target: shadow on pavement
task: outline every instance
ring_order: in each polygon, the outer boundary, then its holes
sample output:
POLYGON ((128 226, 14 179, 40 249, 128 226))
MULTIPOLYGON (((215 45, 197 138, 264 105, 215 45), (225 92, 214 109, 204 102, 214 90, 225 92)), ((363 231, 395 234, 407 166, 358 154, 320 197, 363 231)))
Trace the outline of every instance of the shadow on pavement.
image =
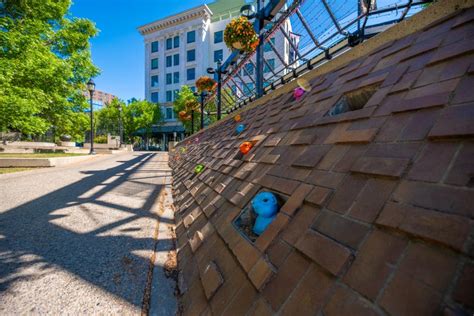
POLYGON ((150 238, 138 238, 127 235, 139 231, 141 227, 121 227, 134 221, 145 218, 158 218, 158 215, 150 211, 164 186, 152 183, 153 177, 149 177, 149 183, 135 183, 129 179, 130 175, 146 165, 155 154, 143 154, 110 169, 89 172, 90 176, 41 197, 0 214, 0 234, 4 237, 0 238, 0 294, 9 289, 13 282, 35 278, 39 276, 20 272, 33 265, 43 264, 43 270, 53 265, 72 273, 98 287, 123 299, 136 306, 141 307, 149 259, 133 253, 144 250, 152 251, 156 244, 150 233, 150 238), (52 222, 69 215, 56 215, 51 213, 72 206, 79 206, 73 212, 88 212, 90 205, 104 207, 112 212, 127 212, 128 217, 121 216, 120 220, 109 221, 104 225, 87 232, 78 232, 60 226, 52 222), (146 188, 145 204, 138 207, 128 207, 99 199, 112 190, 120 189, 120 194, 143 194, 136 190, 146 188), (90 189, 101 188, 90 195, 86 194, 90 189), (84 194, 88 197, 81 198, 84 194))

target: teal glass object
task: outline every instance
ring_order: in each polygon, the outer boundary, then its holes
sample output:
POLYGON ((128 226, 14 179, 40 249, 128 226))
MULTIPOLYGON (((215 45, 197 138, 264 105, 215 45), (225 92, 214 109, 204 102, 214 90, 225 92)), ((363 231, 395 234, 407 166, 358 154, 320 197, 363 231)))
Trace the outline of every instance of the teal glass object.
POLYGON ((239 124, 238 126, 237 124, 236 130, 237 134, 238 134, 242 133, 245 129, 245 125, 243 124, 239 124))
POLYGON ((264 191, 257 194, 252 201, 251 204, 254 211, 257 215, 255 223, 253 228, 253 232, 257 235, 261 235, 270 224, 275 218, 278 211, 278 202, 276 197, 273 193, 264 191))

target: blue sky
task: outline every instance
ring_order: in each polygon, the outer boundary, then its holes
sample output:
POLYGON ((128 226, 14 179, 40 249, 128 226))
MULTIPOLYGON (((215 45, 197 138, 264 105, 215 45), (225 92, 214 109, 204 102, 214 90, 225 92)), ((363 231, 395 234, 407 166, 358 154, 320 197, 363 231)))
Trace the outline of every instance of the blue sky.
MULTIPOLYGON (((142 36, 137 32, 137 27, 202 4, 213 2, 213 0, 73 0, 71 11, 71 16, 88 18, 95 22, 100 32, 98 36, 92 39, 92 53, 93 61, 102 71, 101 75, 95 78, 97 89, 113 94, 124 100, 134 97, 144 99, 144 49, 142 36)), ((319 1, 306 1, 300 9, 307 19, 314 33, 319 37, 330 28, 334 28, 328 14, 319 1)), ((357 9, 355 0, 329 0, 330 5, 340 20, 349 15, 355 13, 357 9)), ((388 6, 409 0, 378 0, 379 8, 388 6)), ((304 46, 309 43, 312 47, 312 40, 307 36, 301 39, 300 49, 304 50, 304 46)), ((296 33, 303 34, 302 26, 292 20, 293 29, 296 33)), ((372 21, 376 22, 390 18, 385 14, 372 21)), ((398 10, 397 15, 401 14, 402 10, 398 10)))
POLYGON ((95 80, 98 89, 115 95, 124 100, 134 97, 144 99, 144 52, 142 36, 137 32, 137 27, 153 21, 182 11, 198 5, 213 1, 193 0, 84 0, 73 0, 71 11, 72 16, 88 18, 95 22, 100 31, 99 35, 91 41, 92 45, 92 55, 94 63, 101 68, 102 73, 95 80))

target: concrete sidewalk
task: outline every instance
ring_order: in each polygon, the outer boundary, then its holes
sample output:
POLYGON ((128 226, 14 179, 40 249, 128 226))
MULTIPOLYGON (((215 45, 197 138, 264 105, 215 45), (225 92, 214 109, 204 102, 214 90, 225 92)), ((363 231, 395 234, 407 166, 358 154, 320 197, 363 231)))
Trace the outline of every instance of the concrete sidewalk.
POLYGON ((166 153, 132 153, 115 156, 106 156, 72 165, 0 176, 0 315, 35 314, 140 314, 147 311, 156 315, 174 315, 178 306, 174 293, 176 283, 173 278, 167 278, 163 270, 174 244, 171 231, 174 225, 170 188, 171 174, 167 163, 168 157, 166 153))

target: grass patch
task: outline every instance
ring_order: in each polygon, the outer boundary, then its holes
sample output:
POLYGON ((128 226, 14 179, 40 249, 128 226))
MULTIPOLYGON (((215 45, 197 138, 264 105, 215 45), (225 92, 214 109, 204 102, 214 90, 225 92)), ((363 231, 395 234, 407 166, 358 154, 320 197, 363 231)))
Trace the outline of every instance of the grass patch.
POLYGON ((0 168, 0 174, 5 174, 24 171, 35 169, 37 169, 37 168, 19 167, 11 167, 6 168, 0 168))
POLYGON ((82 156, 88 154, 74 153, 26 153, 22 154, 8 153, 0 153, 0 158, 46 158, 63 157, 82 156))

